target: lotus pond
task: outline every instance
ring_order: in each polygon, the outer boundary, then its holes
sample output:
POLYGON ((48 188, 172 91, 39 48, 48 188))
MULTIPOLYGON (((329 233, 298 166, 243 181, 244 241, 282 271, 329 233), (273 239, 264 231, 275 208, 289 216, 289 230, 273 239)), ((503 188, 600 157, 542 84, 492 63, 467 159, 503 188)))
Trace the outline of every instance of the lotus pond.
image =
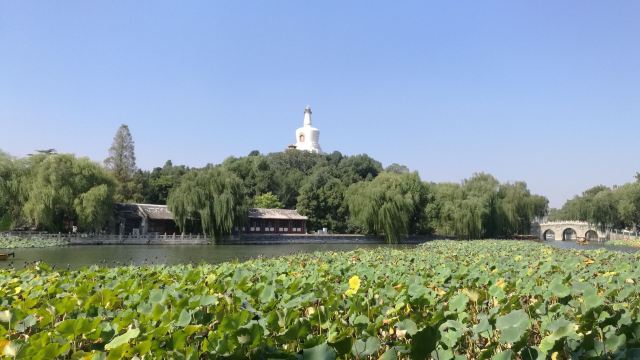
POLYGON ((630 238, 632 239, 620 240, 612 240, 606 243, 609 245, 612 246, 618 246, 629 247, 640 248, 640 238, 630 238))
POLYGON ((321 252, 213 265, 160 265, 109 267, 94 266, 73 271, 56 271, 44 263, 19 270, 0 270, 0 340, 0 353, 8 358, 31 359, 65 358, 78 359, 165 358, 177 359, 224 358, 396 359, 509 358, 630 358, 640 356, 640 303, 638 254, 604 250, 586 251, 554 248, 538 243, 494 241, 468 242, 435 242, 408 249, 379 248, 340 252, 321 252))
POLYGON ((35 237, 28 239, 12 236, 0 236, 0 249, 30 248, 36 248, 53 247, 69 245, 67 241, 62 239, 53 239, 47 238, 35 237))

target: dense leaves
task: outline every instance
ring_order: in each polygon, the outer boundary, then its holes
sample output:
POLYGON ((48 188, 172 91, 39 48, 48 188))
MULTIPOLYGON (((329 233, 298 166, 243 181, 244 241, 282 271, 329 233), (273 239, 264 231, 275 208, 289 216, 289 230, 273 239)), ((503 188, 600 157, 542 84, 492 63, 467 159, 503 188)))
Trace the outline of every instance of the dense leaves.
POLYGON ((587 221, 597 226, 603 230, 609 228, 626 228, 637 229, 640 222, 640 182, 637 181, 632 183, 628 183, 612 189, 602 185, 596 186, 585 191, 580 195, 566 202, 562 208, 549 213, 550 220, 578 220, 587 221))
POLYGON ((123 124, 118 129, 114 137, 112 145, 109 150, 109 155, 104 161, 106 166, 112 173, 117 181, 117 187, 116 200, 121 202, 132 201, 140 201, 140 191, 139 184, 134 181, 134 174, 137 169, 136 162, 134 144, 133 138, 127 125, 123 124))
POLYGON ((14 220, 16 224, 26 223, 38 227, 42 227, 56 231, 63 230, 65 224, 75 223, 80 225, 81 230, 89 231, 102 228, 110 219, 113 202, 114 183, 112 179, 103 168, 86 158, 78 158, 68 154, 51 154, 49 155, 36 155, 19 162, 17 166, 23 166, 23 173, 20 179, 20 186, 15 188, 13 196, 16 200, 15 206, 20 206, 20 212, 14 220))
MULTIPOLYGON (((167 161, 163 166, 150 171, 136 170, 132 136, 122 127, 116 136, 109 160, 110 173, 103 172, 98 165, 70 155, 43 154, 23 159, 14 159, 0 152, 0 228, 25 227, 55 232, 71 230, 71 224, 80 225, 81 231, 109 230, 110 205, 115 201, 141 201, 147 203, 171 205, 181 232, 214 234, 217 238, 229 233, 245 216, 243 212, 248 206, 295 209, 310 219, 306 227, 313 230, 325 228, 334 233, 361 233, 378 234, 394 242, 406 235, 436 233, 464 238, 496 237, 528 232, 531 219, 546 214, 546 198, 531 194, 524 183, 500 183, 490 175, 478 174, 460 184, 435 184, 423 182, 417 174, 409 172, 407 166, 392 164, 384 172, 381 164, 367 155, 345 156, 338 152, 325 155, 293 150, 263 155, 255 151, 245 157, 230 157, 221 164, 195 169, 167 161), (73 176, 63 166, 48 166, 49 186, 34 186, 41 167, 49 163, 49 158, 83 162, 81 167, 88 167, 73 176), (70 191, 65 182, 72 179, 77 184, 93 183, 93 187, 70 191), (95 172, 102 172, 102 179, 95 181, 95 172)), ((632 215, 636 209, 630 205, 629 210, 632 215)))
POLYGON ((451 235, 466 239, 508 236, 516 234, 529 234, 532 220, 544 216, 547 212, 547 199, 539 195, 531 194, 524 182, 506 183, 501 183, 491 175, 479 173, 459 184, 451 183, 432 184, 430 188, 435 199, 427 207, 428 215, 431 219, 436 232, 442 235, 451 235))
POLYGON ((257 208, 263 208, 278 209, 283 208, 283 204, 279 200, 277 196, 270 192, 256 196, 253 201, 253 206, 257 208))
POLYGON ((75 271, 55 271, 43 264, 21 270, 0 270, 0 339, 0 354, 21 359, 70 358, 187 358, 228 357, 233 358, 388 359, 515 358, 632 358, 638 353, 640 324, 637 255, 605 251, 558 250, 540 244, 499 241, 476 241, 472 242, 436 242, 404 250, 386 248, 339 253, 315 253, 237 263, 193 266, 93 267, 75 271))
POLYGON ((182 180, 179 186, 170 193, 168 200, 168 206, 174 215, 176 222, 182 229, 186 229, 187 221, 197 219, 201 225, 204 233, 217 239, 230 234, 234 227, 242 223, 244 219, 246 209, 245 198, 240 179, 232 173, 220 168, 205 168, 205 169, 188 173, 182 180))
POLYGON ((426 190, 417 173, 409 174, 383 173, 371 181, 356 183, 350 187, 347 193, 347 202, 353 222, 364 229, 369 233, 384 235, 389 243, 397 243, 400 237, 409 233, 411 225, 421 223, 426 203, 426 190))

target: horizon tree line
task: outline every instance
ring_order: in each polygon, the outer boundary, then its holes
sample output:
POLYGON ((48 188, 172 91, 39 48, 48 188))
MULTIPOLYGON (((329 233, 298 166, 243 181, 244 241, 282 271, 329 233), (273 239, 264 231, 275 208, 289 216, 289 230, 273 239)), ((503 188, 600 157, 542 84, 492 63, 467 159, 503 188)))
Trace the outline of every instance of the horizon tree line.
POLYGON ((150 171, 137 169, 134 142, 127 125, 122 125, 117 131, 103 166, 85 158, 79 158, 71 154, 36 154, 19 160, 0 151, 0 230, 15 227, 31 227, 56 232, 68 229, 69 224, 77 225, 81 231, 101 231, 109 226, 114 202, 142 202, 168 205, 180 229, 186 229, 195 222, 201 223, 201 230, 219 240, 245 221, 246 210, 251 207, 269 207, 295 209, 309 217, 308 228, 315 229, 326 227, 337 233, 376 234, 394 242, 407 235, 436 233, 465 239, 506 236, 528 233, 532 219, 548 214, 548 200, 542 196, 530 193, 525 182, 501 183, 490 174, 478 173, 460 183, 435 183, 422 181, 417 172, 411 172, 406 166, 395 163, 383 168, 381 163, 365 154, 346 156, 337 151, 323 155, 294 150, 264 155, 255 150, 245 157, 229 157, 220 164, 196 168, 173 164, 170 160, 150 171))

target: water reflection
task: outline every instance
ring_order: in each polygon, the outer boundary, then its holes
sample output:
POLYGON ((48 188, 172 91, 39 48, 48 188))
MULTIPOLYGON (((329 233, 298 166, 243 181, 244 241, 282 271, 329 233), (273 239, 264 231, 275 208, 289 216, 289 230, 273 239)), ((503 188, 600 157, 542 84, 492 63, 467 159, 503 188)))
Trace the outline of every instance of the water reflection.
POLYGON ((556 248, 573 249, 585 250, 606 249, 615 251, 630 252, 635 252, 639 250, 639 248, 630 246, 616 246, 608 245, 605 241, 604 243, 594 242, 590 242, 586 244, 579 244, 574 241, 552 241, 546 241, 542 243, 556 248))
MULTIPOLYGON (((284 245, 191 245, 179 246, 145 245, 118 245, 80 246, 15 249, 15 259, 0 262, 0 267, 10 267, 21 268, 36 261, 43 261, 59 269, 69 268, 73 269, 96 264, 108 266, 124 265, 206 263, 217 263, 236 260, 241 261, 258 257, 274 257, 288 255, 303 252, 328 251, 348 251, 360 248, 373 248, 382 247, 406 248, 417 245, 351 244, 288 244, 284 245)), ((604 243, 591 242, 584 245, 580 245, 573 241, 557 241, 544 241, 543 244, 558 248, 565 248, 585 250, 602 249, 629 252, 635 252, 640 249, 633 247, 611 246, 604 243)))
POLYGON ((283 245, 189 245, 182 246, 174 245, 114 245, 80 246, 15 249, 16 257, 8 261, 0 262, 0 267, 12 267, 21 268, 30 263, 37 261, 43 261, 59 269, 78 268, 95 264, 109 266, 154 264, 217 263, 236 260, 241 261, 258 257, 273 257, 293 254, 303 252, 328 251, 348 251, 360 248, 376 248, 381 246, 403 248, 410 247, 415 245, 354 244, 287 244, 283 245))

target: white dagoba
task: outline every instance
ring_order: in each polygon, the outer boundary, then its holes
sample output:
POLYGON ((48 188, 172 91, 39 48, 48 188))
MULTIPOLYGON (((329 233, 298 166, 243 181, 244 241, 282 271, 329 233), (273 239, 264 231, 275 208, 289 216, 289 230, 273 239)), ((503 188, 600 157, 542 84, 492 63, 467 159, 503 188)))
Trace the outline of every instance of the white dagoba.
POLYGON ((310 106, 306 106, 304 110, 304 116, 303 127, 296 130, 296 141, 295 148, 299 150, 303 150, 321 154, 323 153, 319 144, 319 137, 320 131, 316 128, 312 127, 311 115, 312 113, 310 106))

